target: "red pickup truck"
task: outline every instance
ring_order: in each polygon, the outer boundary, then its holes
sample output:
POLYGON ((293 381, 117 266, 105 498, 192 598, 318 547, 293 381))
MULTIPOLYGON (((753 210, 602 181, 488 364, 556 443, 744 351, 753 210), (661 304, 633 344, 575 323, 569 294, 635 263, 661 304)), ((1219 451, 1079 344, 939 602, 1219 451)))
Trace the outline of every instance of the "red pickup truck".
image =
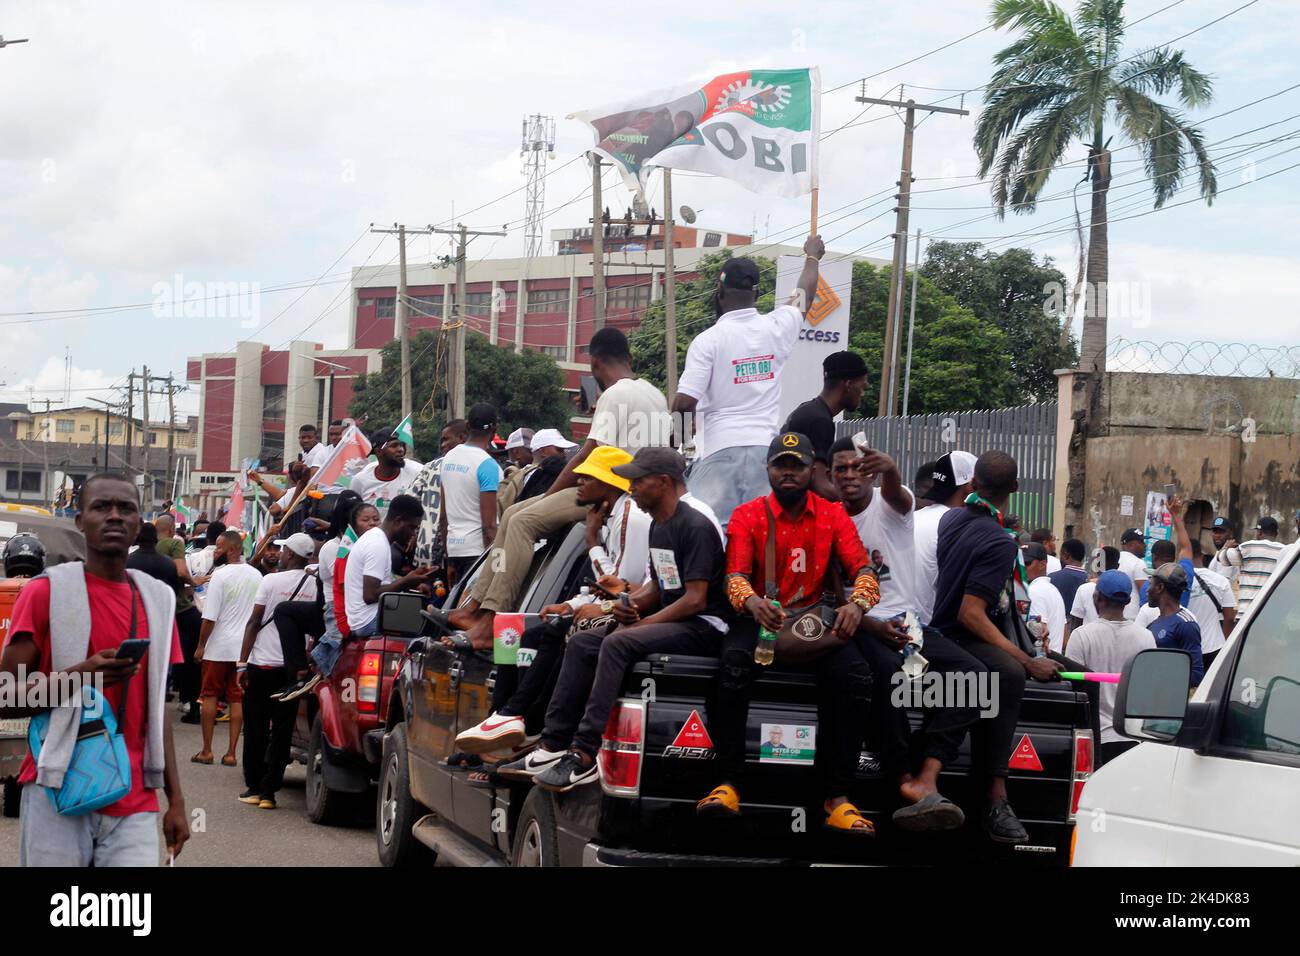
POLYGON ((389 695, 410 638, 392 633, 396 626, 417 629, 396 614, 396 594, 381 596, 381 620, 389 633, 366 638, 346 638, 331 677, 318 684, 313 695, 304 696, 299 712, 293 745, 293 757, 306 766, 306 801, 308 817, 316 824, 333 825, 348 823, 373 810, 371 789, 378 777, 389 695))

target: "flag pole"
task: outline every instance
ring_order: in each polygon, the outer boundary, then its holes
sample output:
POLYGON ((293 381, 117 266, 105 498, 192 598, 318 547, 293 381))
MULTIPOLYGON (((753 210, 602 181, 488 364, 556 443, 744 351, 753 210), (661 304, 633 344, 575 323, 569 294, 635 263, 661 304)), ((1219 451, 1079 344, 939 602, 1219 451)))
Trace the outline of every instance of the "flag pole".
POLYGON ((809 233, 811 237, 817 235, 818 221, 819 187, 815 186, 811 189, 810 214, 810 228, 809 233))

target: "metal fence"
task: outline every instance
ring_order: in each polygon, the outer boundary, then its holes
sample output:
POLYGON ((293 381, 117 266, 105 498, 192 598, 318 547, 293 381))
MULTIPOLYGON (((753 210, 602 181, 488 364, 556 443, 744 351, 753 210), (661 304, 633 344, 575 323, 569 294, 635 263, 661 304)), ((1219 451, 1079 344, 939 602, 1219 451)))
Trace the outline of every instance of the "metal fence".
POLYGON ((909 487, 919 466, 953 450, 965 450, 977 455, 992 449, 1005 451, 1017 460, 1020 491, 1012 497, 1008 511, 1021 517, 1021 528, 1026 531, 1052 525, 1056 439, 1057 403, 1042 403, 1011 408, 911 416, 845 420, 837 424, 837 436, 851 436, 859 432, 865 433, 868 443, 894 457, 909 487))

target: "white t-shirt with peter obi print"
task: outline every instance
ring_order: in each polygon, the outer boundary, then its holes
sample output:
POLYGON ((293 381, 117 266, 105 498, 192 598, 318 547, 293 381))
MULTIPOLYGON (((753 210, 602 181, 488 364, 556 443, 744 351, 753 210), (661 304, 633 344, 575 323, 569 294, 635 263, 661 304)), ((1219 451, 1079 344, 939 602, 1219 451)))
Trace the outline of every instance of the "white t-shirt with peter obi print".
POLYGON ((696 446, 705 457, 729 447, 766 446, 776 437, 780 425, 781 373, 795 345, 804 318, 798 309, 791 305, 782 305, 765 315, 752 308, 729 311, 691 342, 677 390, 697 400, 696 446))

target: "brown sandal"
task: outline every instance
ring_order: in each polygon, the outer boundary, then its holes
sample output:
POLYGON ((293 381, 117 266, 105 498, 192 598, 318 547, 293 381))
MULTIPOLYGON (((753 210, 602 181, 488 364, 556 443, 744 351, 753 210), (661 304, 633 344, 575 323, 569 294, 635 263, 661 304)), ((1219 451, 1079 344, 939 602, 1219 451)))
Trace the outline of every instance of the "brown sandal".
POLYGON ((202 756, 202 752, 199 752, 191 757, 191 762, 204 765, 211 765, 214 761, 214 757, 210 754, 205 760, 202 756))
POLYGON ((221 761, 222 765, 228 767, 234 767, 238 766, 238 758, 232 755, 227 754, 222 756, 221 761))

